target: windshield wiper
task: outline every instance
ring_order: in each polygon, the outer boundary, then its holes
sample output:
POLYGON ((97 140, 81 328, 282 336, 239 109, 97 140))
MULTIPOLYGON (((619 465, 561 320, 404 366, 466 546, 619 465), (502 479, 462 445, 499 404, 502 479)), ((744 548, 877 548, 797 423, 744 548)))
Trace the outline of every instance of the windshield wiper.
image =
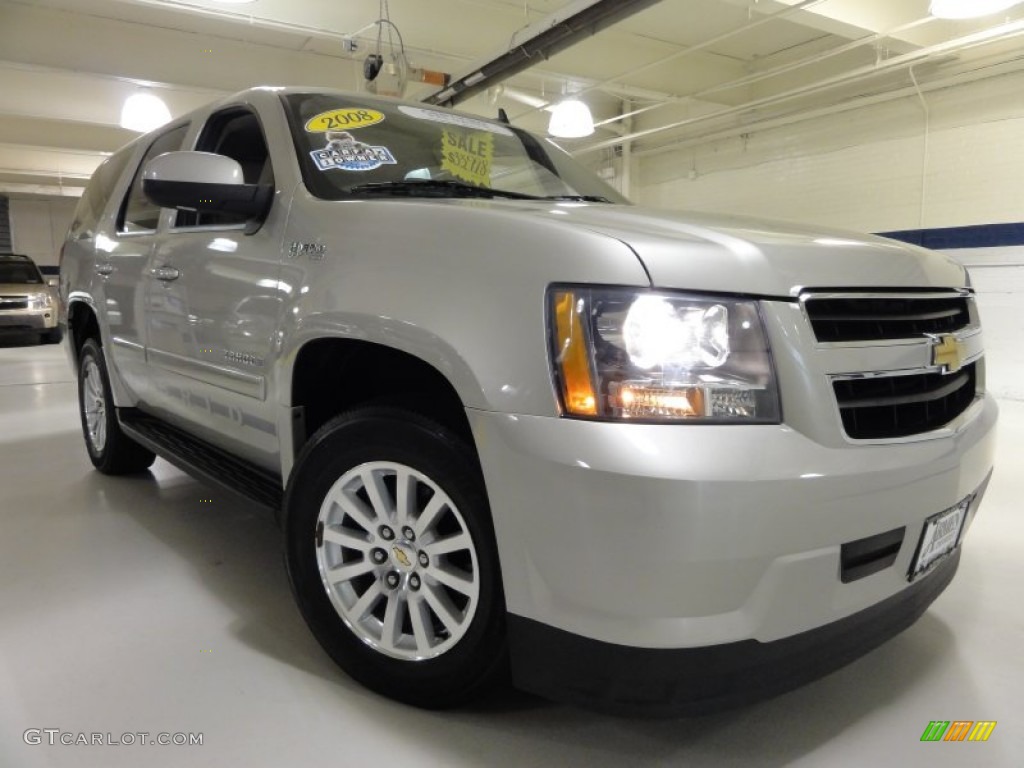
POLYGON ((545 197, 542 199, 561 201, 584 202, 611 203, 611 201, 603 196, 591 195, 554 195, 545 197))
POLYGON ((533 195, 478 186, 458 181, 449 180, 409 179, 408 180, 384 182, 373 182, 354 186, 347 191, 356 196, 366 195, 399 196, 452 197, 474 197, 489 198, 500 197, 516 199, 544 199, 533 195))

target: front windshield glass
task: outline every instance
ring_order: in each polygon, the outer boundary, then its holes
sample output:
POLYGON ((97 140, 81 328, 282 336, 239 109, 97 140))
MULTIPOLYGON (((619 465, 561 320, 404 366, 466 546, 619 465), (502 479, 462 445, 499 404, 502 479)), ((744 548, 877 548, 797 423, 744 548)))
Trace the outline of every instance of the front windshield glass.
POLYGON ((306 93, 283 96, 305 183, 313 194, 326 200, 368 196, 507 197, 522 199, 579 199, 591 201, 625 203, 624 198, 552 143, 505 124, 458 113, 446 109, 346 94, 306 93))
POLYGON ((23 262, 18 263, 4 262, 0 262, 0 283, 5 284, 42 284, 43 282, 41 275, 35 266, 29 263, 23 262))

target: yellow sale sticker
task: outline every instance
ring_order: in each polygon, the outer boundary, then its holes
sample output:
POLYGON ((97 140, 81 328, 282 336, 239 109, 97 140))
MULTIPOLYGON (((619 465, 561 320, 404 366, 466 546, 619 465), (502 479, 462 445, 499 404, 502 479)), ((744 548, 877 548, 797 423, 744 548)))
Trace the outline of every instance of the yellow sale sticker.
POLYGON ((493 135, 485 131, 466 132, 444 129, 442 133, 442 159, 441 168, 461 180, 479 186, 489 187, 491 183, 491 171, 493 159, 493 135))
POLYGON ((305 131, 313 133, 322 133, 330 131, 342 131, 365 127, 382 122, 386 118, 380 111, 364 108, 344 108, 323 112, 308 120, 305 125, 305 131))

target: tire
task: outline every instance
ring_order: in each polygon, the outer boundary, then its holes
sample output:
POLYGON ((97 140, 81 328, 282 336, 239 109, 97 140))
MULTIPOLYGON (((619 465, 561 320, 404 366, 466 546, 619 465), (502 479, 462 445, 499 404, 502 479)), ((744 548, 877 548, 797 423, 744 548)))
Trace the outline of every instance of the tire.
POLYGON ((385 696, 419 707, 438 709, 465 704, 493 688, 507 673, 504 602, 497 551, 485 489, 475 452, 457 435, 423 416, 397 408, 368 407, 335 417, 316 433, 302 450, 288 485, 285 501, 286 562, 293 592, 304 617, 318 641, 342 669, 365 686, 385 696), (408 490, 402 495, 397 491, 400 482, 408 490))
POLYGON ((106 364, 101 347, 95 339, 88 339, 83 345, 80 355, 78 389, 80 414, 83 433, 89 457, 94 467, 104 474, 119 475, 140 472, 151 466, 156 458, 154 453, 134 442, 121 431, 114 407, 106 364))

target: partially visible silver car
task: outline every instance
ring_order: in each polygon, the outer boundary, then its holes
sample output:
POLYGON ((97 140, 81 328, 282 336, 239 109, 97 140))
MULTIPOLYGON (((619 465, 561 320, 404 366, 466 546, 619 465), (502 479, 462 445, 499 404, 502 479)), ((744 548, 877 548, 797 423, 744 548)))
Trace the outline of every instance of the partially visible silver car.
POLYGON ((24 254, 0 253, 0 333, 37 333, 44 342, 57 343, 62 339, 62 332, 58 325, 57 297, 55 292, 49 285, 32 259, 24 254))

